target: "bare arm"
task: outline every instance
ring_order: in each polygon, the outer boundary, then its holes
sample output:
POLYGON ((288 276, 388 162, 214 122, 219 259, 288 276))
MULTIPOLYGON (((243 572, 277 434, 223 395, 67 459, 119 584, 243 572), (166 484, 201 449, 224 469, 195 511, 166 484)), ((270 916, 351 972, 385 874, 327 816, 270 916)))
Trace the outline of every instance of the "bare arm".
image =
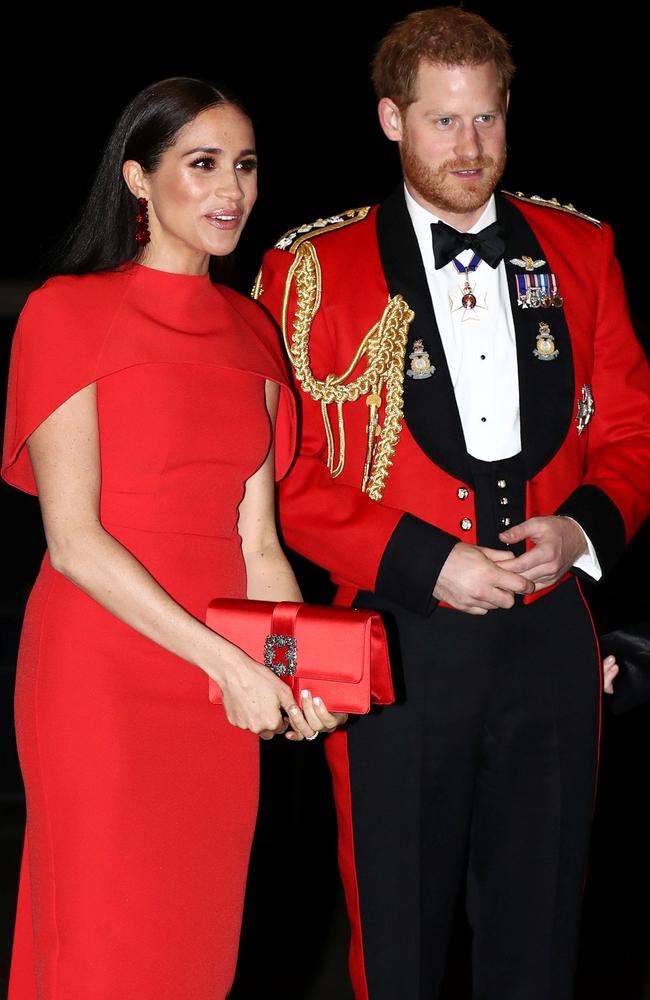
MULTIPOLYGON (((271 449, 263 465, 247 482, 244 497, 240 503, 238 527, 247 574, 247 595, 249 599, 273 601, 303 601, 295 576, 278 540, 276 525, 274 494, 275 490, 273 450, 271 449)), ((266 381, 267 408, 272 422, 277 408, 279 389, 275 383, 266 381)))
MULTIPOLYGON (((275 490, 273 449, 271 449, 263 465, 247 482, 245 494, 240 504, 238 525, 247 572, 247 595, 249 599, 273 601, 302 601, 302 597, 292 569, 281 547, 277 534, 274 497, 275 490)), ((297 733, 287 733, 288 738, 311 736, 312 732, 331 731, 346 720, 347 716, 341 713, 329 713, 325 705, 307 691, 301 698, 303 712, 311 727, 310 732, 295 726, 297 733)), ((273 422, 277 406, 279 389, 275 383, 266 382, 266 398, 270 416, 273 422)))
POLYGON ((100 463, 95 384, 91 384, 68 399, 34 431, 27 442, 38 489, 47 542, 53 567, 117 617, 161 646, 205 671, 220 686, 229 722, 257 733, 285 730, 281 707, 289 713, 293 724, 306 725, 288 687, 232 644, 217 635, 177 604, 132 554, 103 528, 99 519, 100 463))

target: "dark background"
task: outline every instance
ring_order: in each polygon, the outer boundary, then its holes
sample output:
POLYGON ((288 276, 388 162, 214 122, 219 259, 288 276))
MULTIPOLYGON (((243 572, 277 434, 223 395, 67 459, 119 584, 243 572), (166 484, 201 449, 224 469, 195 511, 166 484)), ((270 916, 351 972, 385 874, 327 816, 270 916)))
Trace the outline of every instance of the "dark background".
MULTIPOLYGON (((164 16, 151 8, 95 10, 93 23, 58 11, 48 17, 24 14, 4 42, 15 54, 15 69, 2 62, 4 168, 0 262, 0 353, 5 371, 15 319, 28 291, 44 278, 43 254, 81 207, 106 138, 123 105, 144 85, 171 75, 206 76, 238 92, 254 116, 260 155, 260 197, 237 255, 236 285, 249 289, 264 249, 290 226, 383 198, 399 178, 396 153, 379 132, 367 69, 374 47, 389 25, 410 11, 411 5, 384 3, 363 14, 352 5, 275 5, 260 9, 232 3, 218 7, 184 5, 164 16)), ((611 7, 596 15, 593 5, 552 1, 541 5, 487 2, 470 5, 508 35, 518 67, 509 112, 510 157, 503 186, 568 202, 614 226, 637 332, 648 347, 646 250, 638 229, 644 224, 647 181, 646 39, 626 9, 611 7)), ((252 865, 236 997, 311 1000, 350 996, 345 976, 345 932, 335 860, 335 831, 326 769, 319 744, 293 747, 278 740, 263 749, 264 790, 252 865)), ((600 790, 586 900, 580 979, 580 997, 650 998, 649 823, 646 813, 650 710, 643 708, 616 719, 605 709, 600 790)), ((0 895, 0 981, 8 959, 24 808, 11 727, 13 676, 20 615, 44 548, 36 500, 0 486, 6 572, 0 583, 0 751, 2 887, 0 895)), ((648 615, 647 529, 635 541, 611 579, 587 593, 601 632, 648 615)), ((466 998, 466 931, 460 919, 458 941, 450 965, 447 998, 466 998)), ((309 599, 323 599, 327 586, 302 562, 298 567, 309 599)))

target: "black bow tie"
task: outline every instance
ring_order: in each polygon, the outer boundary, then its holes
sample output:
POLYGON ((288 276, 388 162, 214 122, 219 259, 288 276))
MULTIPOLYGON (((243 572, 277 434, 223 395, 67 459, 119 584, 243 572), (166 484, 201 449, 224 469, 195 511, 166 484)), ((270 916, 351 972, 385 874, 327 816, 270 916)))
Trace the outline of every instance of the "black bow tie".
POLYGON ((495 222, 477 233, 467 233, 459 232, 442 221, 431 225, 432 237, 436 271, 443 267, 464 250, 470 249, 475 253, 491 267, 495 269, 503 258, 505 251, 505 240, 500 222, 495 222))

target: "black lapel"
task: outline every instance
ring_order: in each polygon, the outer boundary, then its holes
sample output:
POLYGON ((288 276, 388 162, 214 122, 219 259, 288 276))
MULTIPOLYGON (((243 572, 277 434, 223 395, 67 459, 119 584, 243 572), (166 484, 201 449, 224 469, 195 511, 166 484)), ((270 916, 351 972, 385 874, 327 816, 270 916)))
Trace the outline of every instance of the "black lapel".
MULTIPOLYGON (((526 273, 524 268, 513 264, 512 259, 527 256, 548 261, 547 255, 522 213, 501 194, 496 197, 497 217, 504 227, 506 242, 505 263, 516 336, 520 403, 520 423, 523 459, 528 480, 537 474, 552 458, 560 447, 570 429, 573 413, 574 375, 570 336, 563 308, 523 308, 517 304, 516 274, 526 273), (534 354, 540 323, 547 323, 559 353, 557 358, 550 360, 540 360, 534 354)), ((550 273, 548 262, 536 269, 536 273, 550 273)))
POLYGON ((471 482, 468 456, 458 409, 417 240, 407 208, 401 185, 378 209, 376 222, 380 257, 391 297, 400 293, 416 315, 410 327, 405 362, 404 387, 404 417, 409 430, 418 444, 431 460, 451 475, 464 482, 471 482), (416 380, 406 375, 410 367, 409 356, 417 339, 422 341, 436 372, 428 379, 416 380))

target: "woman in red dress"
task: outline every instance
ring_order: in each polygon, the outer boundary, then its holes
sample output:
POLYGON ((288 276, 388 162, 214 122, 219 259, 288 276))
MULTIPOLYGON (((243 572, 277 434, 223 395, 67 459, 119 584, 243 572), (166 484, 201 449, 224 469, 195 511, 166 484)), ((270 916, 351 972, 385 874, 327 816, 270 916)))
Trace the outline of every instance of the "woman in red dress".
POLYGON ((31 294, 21 315, 13 346, 2 474, 9 483, 39 496, 48 548, 28 603, 20 648, 16 693, 17 736, 27 799, 27 824, 9 1000, 220 1000, 233 980, 248 858, 258 805, 258 735, 308 739, 342 721, 307 693, 299 709, 285 683, 201 623, 214 595, 299 601, 299 590, 276 537, 273 503, 273 452, 280 475, 292 458, 294 405, 274 329, 256 304, 210 281, 208 259, 234 250, 256 197, 256 162, 251 122, 237 102, 203 81, 176 78, 148 87, 126 107, 108 143, 85 213, 71 238, 62 272, 31 294), (208 676, 220 685, 224 707, 209 704, 208 676))

